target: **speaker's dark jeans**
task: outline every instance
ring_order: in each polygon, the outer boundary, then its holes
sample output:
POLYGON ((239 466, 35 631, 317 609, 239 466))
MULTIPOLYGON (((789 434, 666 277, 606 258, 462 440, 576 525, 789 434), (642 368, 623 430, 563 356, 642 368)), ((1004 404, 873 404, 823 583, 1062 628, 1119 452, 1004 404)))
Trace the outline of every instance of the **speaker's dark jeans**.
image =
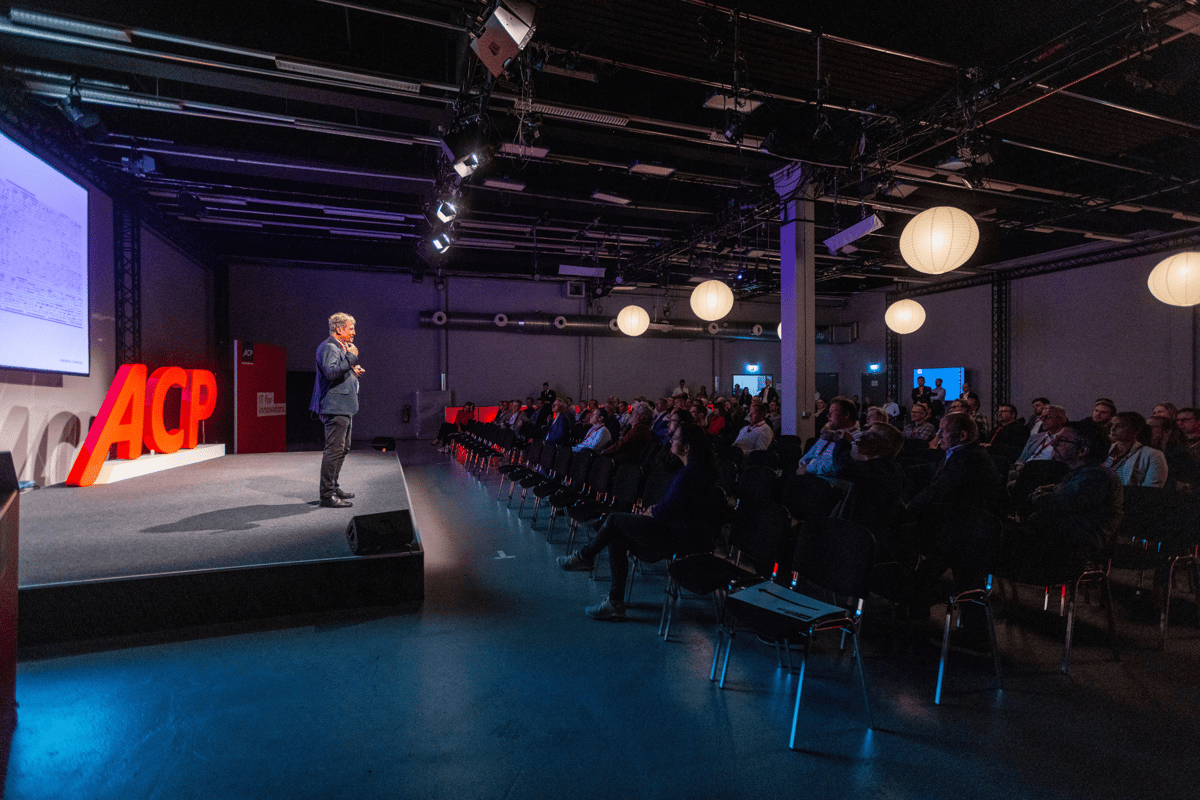
POLYGON ((343 462, 350 448, 351 439, 352 419, 351 415, 331 415, 321 414, 320 418, 325 427, 325 444, 320 473, 320 498, 324 500, 332 498, 338 486, 338 479, 343 462))

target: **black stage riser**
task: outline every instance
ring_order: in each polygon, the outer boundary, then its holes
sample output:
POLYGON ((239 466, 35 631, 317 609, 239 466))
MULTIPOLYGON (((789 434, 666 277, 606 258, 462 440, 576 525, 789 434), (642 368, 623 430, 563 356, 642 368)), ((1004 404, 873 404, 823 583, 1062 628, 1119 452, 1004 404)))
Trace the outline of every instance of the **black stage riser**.
POLYGON ((416 543, 412 551, 349 558, 37 586, 18 590, 18 643, 20 647, 48 645, 337 610, 388 607, 403 611, 417 611, 424 600, 424 553, 416 543))

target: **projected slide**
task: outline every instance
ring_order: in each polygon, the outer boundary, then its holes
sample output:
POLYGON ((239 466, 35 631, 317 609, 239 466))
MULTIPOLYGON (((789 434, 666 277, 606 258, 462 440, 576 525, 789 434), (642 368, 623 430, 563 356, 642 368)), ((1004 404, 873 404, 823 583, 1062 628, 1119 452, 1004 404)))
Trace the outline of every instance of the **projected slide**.
POLYGON ((85 375, 90 371, 88 296, 88 191, 0 133, 0 331, 0 367, 85 375))
POLYGON ((914 370, 913 379, 913 387, 917 386, 917 377, 925 377, 927 387, 934 388, 936 379, 943 379, 943 387, 946 391, 946 406, 953 400, 958 398, 962 390, 962 385, 965 379, 965 368, 958 367, 956 368, 919 368, 914 370))

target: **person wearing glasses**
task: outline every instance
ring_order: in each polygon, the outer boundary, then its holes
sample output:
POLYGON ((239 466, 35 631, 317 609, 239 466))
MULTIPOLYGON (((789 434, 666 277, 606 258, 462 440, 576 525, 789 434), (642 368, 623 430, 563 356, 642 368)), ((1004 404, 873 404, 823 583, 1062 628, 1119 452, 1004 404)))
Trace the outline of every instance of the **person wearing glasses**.
POLYGON ((1056 573, 1082 568, 1089 561, 1097 560, 1119 525, 1122 517, 1123 488, 1120 479, 1115 472, 1103 465, 1109 449, 1107 437, 1102 426, 1091 420, 1066 423, 1052 443, 1054 459, 1067 465, 1068 472, 1057 484, 1039 487, 1030 498, 1032 512, 1026 524, 1011 530, 1008 537, 1010 563, 1022 571, 1048 569, 1056 573))
POLYGON ((1149 446, 1149 431, 1144 418, 1136 412, 1124 411, 1114 415, 1109 423, 1109 437, 1112 443, 1105 466, 1115 471, 1125 486, 1147 486, 1162 488, 1167 484, 1168 466, 1164 452, 1149 446))

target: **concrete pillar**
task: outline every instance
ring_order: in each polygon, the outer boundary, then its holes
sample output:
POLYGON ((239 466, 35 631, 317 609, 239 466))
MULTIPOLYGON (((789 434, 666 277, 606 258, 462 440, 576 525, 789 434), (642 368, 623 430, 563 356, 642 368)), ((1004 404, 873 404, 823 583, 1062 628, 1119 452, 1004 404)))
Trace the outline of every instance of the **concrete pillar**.
POLYGON ((815 298, 814 207, 815 190, 803 165, 794 163, 773 174, 775 189, 782 199, 780 244, 781 256, 781 319, 782 329, 780 381, 782 433, 798 435, 803 440, 814 435, 815 352, 815 298))

